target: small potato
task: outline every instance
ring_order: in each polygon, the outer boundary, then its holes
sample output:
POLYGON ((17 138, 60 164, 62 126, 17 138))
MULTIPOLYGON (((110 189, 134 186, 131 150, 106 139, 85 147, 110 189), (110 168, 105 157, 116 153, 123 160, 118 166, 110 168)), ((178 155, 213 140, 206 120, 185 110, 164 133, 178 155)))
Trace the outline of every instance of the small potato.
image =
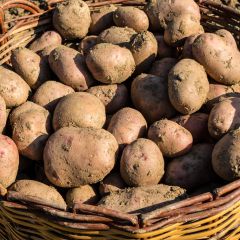
POLYGON ((197 37, 200 35, 198 34, 190 36, 185 40, 185 42, 183 48, 182 55, 181 53, 181 58, 183 58, 194 59, 192 51, 192 45, 197 37))
POLYGON ((176 58, 163 58, 163 59, 156 61, 153 63, 151 68, 149 72, 150 74, 155 75, 161 77, 163 77, 167 82, 169 72, 172 68, 178 61, 176 58))
POLYGON ((5 101, 7 109, 8 108, 10 108, 18 106, 22 104, 27 101, 28 96, 30 92, 31 91, 29 86, 19 75, 12 71, 7 69, 7 68, 0 66, 0 80, 1 78, 0 85, 0 94, 3 98, 5 101))
POLYGON ((214 175, 211 164, 211 159, 213 148, 213 144, 198 144, 192 147, 191 151, 185 155, 174 159, 170 161, 166 168, 165 181, 166 184, 173 185, 188 189, 194 189, 198 187, 211 181, 214 175))
POLYGON ((209 89, 209 84, 208 80, 207 75, 204 69, 200 64, 195 61, 191 59, 182 59, 173 67, 169 73, 168 78, 168 92, 170 100, 175 109, 183 114, 190 114, 195 112, 199 110, 202 106, 206 100, 209 89))
POLYGON ((75 203, 95 204, 98 202, 98 196, 96 192, 92 186, 88 185, 84 185, 77 188, 73 188, 69 190, 68 191, 66 195, 66 202, 68 207, 72 208, 75 203))
POLYGON ((89 50, 97 44, 97 42, 98 36, 92 35, 88 36, 87 36, 83 39, 82 40, 79 45, 78 50, 79 52, 84 54, 85 56, 89 51, 89 50))
POLYGON ((140 138, 125 147, 123 151, 120 163, 120 169, 121 175, 125 182, 130 186, 134 186, 136 187, 141 186, 145 186, 154 185, 158 184, 163 176, 164 172, 164 160, 161 152, 156 144, 150 140, 141 138, 140 138))
POLYGON ((135 62, 133 57, 131 53, 128 49, 124 48, 108 43, 100 43, 93 47, 88 54, 86 58, 86 62, 89 69, 95 79, 103 83, 113 84, 116 83, 122 83, 130 77, 134 71, 135 67, 135 62))
POLYGON ((34 200, 38 203, 41 202, 43 206, 44 205, 54 207, 58 209, 65 210, 66 210, 66 204, 63 198, 62 197, 55 188, 49 186, 40 182, 32 180, 19 180, 11 186, 10 191, 15 191, 22 195, 26 197, 29 197, 34 200))
POLYGON ((91 13, 91 23, 90 28, 89 30, 91 34, 98 34, 104 30, 112 26, 113 24, 113 12, 117 9, 116 6, 112 5, 107 5, 103 7, 102 7, 99 9, 95 10, 92 12, 91 13))
POLYGON ((170 46, 169 46, 165 43, 163 35, 155 35, 156 41, 157 39, 158 47, 158 54, 159 58, 170 58, 175 56, 176 54, 176 49, 170 46))
POLYGON ((125 85, 121 84, 117 85, 118 84, 114 84, 110 85, 100 85, 89 88, 87 92, 88 92, 94 95, 101 100, 104 105, 106 108, 106 113, 110 114, 114 113, 127 105, 129 97, 128 96, 128 91, 125 85))
POLYGON ((155 122, 151 125, 148 132, 148 138, 156 143, 164 156, 169 157, 177 157, 185 154, 191 150, 193 139, 191 134, 188 130, 176 123, 172 121, 166 119, 155 122))
POLYGON ((53 184, 60 187, 78 187, 83 185, 96 183, 104 179, 109 172, 113 169, 117 157, 118 145, 116 140, 112 134, 103 129, 83 128, 66 127, 61 129, 51 135, 44 149, 44 166, 46 175, 53 184))
POLYGON ((57 130, 63 127, 71 127, 69 126, 78 127, 83 127, 102 128, 106 120, 105 108, 102 102, 98 98, 93 95, 89 93, 83 92, 79 92, 68 95, 61 99, 55 109, 53 117, 53 129, 57 130))
POLYGON ((31 88, 35 89, 39 87, 42 83, 50 79, 51 79, 51 72, 49 67, 47 63, 41 59, 41 57, 34 52, 26 48, 18 48, 12 52, 11 59, 11 60, 13 67, 18 74, 24 79, 31 88))
POLYGON ((125 188, 126 186, 125 182, 124 182, 119 173, 112 173, 108 175, 107 176, 102 182, 101 181, 99 187, 99 191, 102 196, 104 196, 112 192, 114 192, 125 188))
POLYGON ((113 115, 107 130, 111 133, 113 134, 121 148, 127 144, 129 144, 134 141, 138 138, 144 137, 146 133, 147 129, 147 123, 142 114, 138 111, 132 108, 125 107, 127 108, 123 108, 113 115))
POLYGON ((8 116, 7 110, 6 108, 6 104, 3 98, 3 96, 2 98, 0 94, 0 133, 2 133, 6 125, 7 120, 8 116))
POLYGON ((86 36, 88 32, 90 25, 91 21, 90 10, 88 6, 84 1, 80 0, 68 0, 68 1, 61 3, 58 4, 54 11, 53 16, 53 24, 56 30, 60 33, 62 37, 66 39, 71 40, 78 38, 82 38, 86 36))
POLYGON ((41 85, 36 91, 32 98, 32 101, 37 104, 45 108, 51 112, 54 110, 57 104, 61 98, 65 96, 74 92, 74 90, 70 87, 58 82, 54 81, 47 81, 41 85))
POLYGON ((135 73, 138 74, 145 72, 147 72, 150 68, 157 55, 158 48, 158 44, 156 39, 152 33, 147 31, 138 34, 135 36, 131 43, 130 49, 134 58, 136 65, 136 69, 135 73))
POLYGON ((53 45, 56 46, 61 45, 62 41, 62 39, 60 35, 57 32, 53 31, 46 31, 29 46, 29 49, 35 52, 37 52, 41 51, 45 48, 53 45))
POLYGON ((61 82, 71 87, 76 91, 82 91, 88 89, 88 87, 92 85, 94 81, 93 80, 85 64, 85 59, 83 55, 82 55, 77 51, 73 49, 64 46, 60 46, 51 51, 51 52, 49 56, 49 63, 51 68, 58 77, 61 82))
POLYGON ((121 6, 117 8, 113 15, 113 19, 115 24, 119 27, 128 27, 133 29, 137 32, 147 31, 149 26, 149 21, 147 16, 145 12, 135 7, 130 6, 126 6, 122 7, 121 6))
POLYGON ((174 108, 171 104, 169 100, 167 89, 168 89, 167 82, 164 78, 148 74, 141 74, 134 79, 131 86, 131 95, 132 101, 135 107, 143 114, 147 121, 151 123, 156 121, 162 118, 170 118, 174 116, 176 112, 174 108))
POLYGON ((240 107, 239 109, 240 102, 240 98, 231 98, 224 100, 214 106, 211 111, 209 115, 208 125, 208 129, 211 136, 216 139, 219 139, 225 134, 231 130, 234 130, 240 127, 240 107))

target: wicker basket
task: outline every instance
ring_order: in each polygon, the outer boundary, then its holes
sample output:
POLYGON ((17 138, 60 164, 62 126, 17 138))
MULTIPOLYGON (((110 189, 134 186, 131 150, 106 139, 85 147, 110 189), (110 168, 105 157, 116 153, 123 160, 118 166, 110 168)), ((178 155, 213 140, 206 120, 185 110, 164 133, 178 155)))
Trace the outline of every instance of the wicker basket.
MULTIPOLYGON (((40 202, 12 191, 8 192, 7 199, 0 200, 0 239, 5 240, 21 240, 32 239, 37 240, 94 239, 98 240, 115 239, 121 240, 126 239, 145 239, 158 240, 165 239, 180 240, 209 239, 213 240, 218 239, 236 240, 240 239, 240 179, 234 182, 220 188, 216 189, 211 193, 209 192, 168 205, 147 213, 139 215, 129 214, 118 212, 100 207, 76 203, 73 208, 73 212, 67 212, 62 209, 57 209, 55 205, 49 206, 45 206, 40 202)), ((0 6, 0 22, 2 34, 0 36, 0 65, 9 62, 11 51, 20 46, 25 46, 39 34, 44 31, 51 28, 51 13, 55 4, 62 0, 49 0, 45 11, 39 9, 38 7, 26 0, 5 0, 0 6), (30 15, 16 19, 11 22, 4 22, 4 10, 14 7, 19 7, 23 8, 31 13, 30 15), (12 27, 7 27, 9 23, 12 27)), ((240 12, 225 6, 209 1, 198 1, 202 14, 202 24, 208 32, 215 31, 216 29, 225 28, 233 33, 239 46, 240 42, 240 12)), ((117 0, 105 1, 87 1, 91 8, 95 8, 109 3, 135 5, 142 8, 146 2, 143 0, 134 1, 124 0, 117 0)))

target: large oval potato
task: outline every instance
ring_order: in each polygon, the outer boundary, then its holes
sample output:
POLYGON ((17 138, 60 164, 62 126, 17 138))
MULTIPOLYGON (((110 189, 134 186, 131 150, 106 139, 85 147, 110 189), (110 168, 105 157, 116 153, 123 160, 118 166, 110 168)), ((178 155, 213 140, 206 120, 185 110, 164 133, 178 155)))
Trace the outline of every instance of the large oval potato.
POLYGON ((175 109, 183 114, 190 114, 195 112, 199 110, 202 106, 206 100, 209 89, 209 84, 208 80, 207 75, 204 69, 200 64, 195 61, 191 59, 182 59, 173 67, 169 73, 168 80, 168 92, 170 100, 175 109))
POLYGON ((177 157, 185 154, 191 150, 193 139, 191 134, 188 130, 176 123, 172 121, 166 119, 155 122, 151 125, 148 131, 148 138, 155 142, 158 146, 164 156, 169 157, 177 157))
POLYGON ((83 92, 79 92, 68 95, 61 99, 55 109, 53 117, 53 126, 55 130, 59 129, 63 127, 71 127, 69 126, 78 127, 83 127, 102 128, 106 120, 105 108, 102 102, 98 98, 93 95, 89 93, 83 92))
POLYGON ((51 135, 44 149, 44 166, 46 175, 51 182, 57 186, 62 187, 78 187, 81 185, 92 184, 100 181, 113 169, 117 155, 118 145, 116 140, 112 134, 103 129, 83 128, 66 127, 61 129, 51 135))

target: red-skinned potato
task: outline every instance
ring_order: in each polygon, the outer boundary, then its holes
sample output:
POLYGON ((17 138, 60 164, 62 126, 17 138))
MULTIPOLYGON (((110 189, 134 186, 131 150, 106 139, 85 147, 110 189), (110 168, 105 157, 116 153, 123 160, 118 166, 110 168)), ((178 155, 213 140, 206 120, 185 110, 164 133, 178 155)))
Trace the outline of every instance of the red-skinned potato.
POLYGON ((92 35, 88 36, 87 36, 83 39, 82 40, 79 45, 78 50, 79 52, 84 54, 85 56, 89 51, 89 50, 97 44, 97 42, 98 36, 92 35))
POLYGON ((196 35, 189 36, 185 41, 183 48, 182 55, 181 53, 181 58, 186 58, 191 59, 195 58, 193 56, 192 49, 192 45, 195 40, 199 35, 200 34, 196 34, 196 35))
POLYGON ((158 47, 158 57, 161 58, 170 58, 175 56, 176 54, 176 49, 170 46, 169 46, 165 43, 163 35, 155 35, 156 41, 157 39, 158 47))

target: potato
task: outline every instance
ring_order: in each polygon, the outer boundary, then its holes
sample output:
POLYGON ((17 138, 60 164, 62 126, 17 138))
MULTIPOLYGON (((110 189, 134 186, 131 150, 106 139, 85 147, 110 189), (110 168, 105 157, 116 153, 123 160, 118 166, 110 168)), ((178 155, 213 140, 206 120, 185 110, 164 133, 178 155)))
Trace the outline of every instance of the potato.
POLYGON ((168 204, 186 198, 186 190, 176 186, 170 186, 159 184, 160 185, 152 186, 138 187, 121 190, 122 191, 113 192, 109 195, 101 199, 98 205, 104 207, 111 209, 116 210, 123 212, 146 213, 155 210, 168 204))
POLYGON ((5 101, 7 109, 8 108, 10 108, 18 106, 22 104, 27 101, 28 96, 31 90, 27 83, 17 74, 14 72, 2 66, 0 66, 0 80, 1 78, 0 85, 0 94, 3 98, 5 101))
POLYGON ((53 16, 53 24, 56 30, 60 33, 62 37, 66 39, 71 40, 78 38, 82 38, 86 36, 88 32, 90 26, 91 20, 90 11, 88 6, 84 1, 80 0, 68 0, 68 1, 61 3, 58 4, 54 11, 53 16))
POLYGON ((24 196, 29 197, 34 200, 42 203, 42 205, 50 206, 54 206, 54 207, 62 210, 66 210, 66 204, 64 200, 60 194, 58 193, 56 189, 40 182, 32 180, 19 180, 11 186, 10 191, 15 191, 19 193, 24 196))
POLYGON ((146 72, 150 69, 151 65, 155 59, 157 55, 158 47, 157 41, 153 34, 150 32, 146 31, 138 34, 135 36, 131 43, 130 48, 136 64, 136 69, 135 73, 137 74, 141 73, 146 72))
POLYGON ((170 100, 175 109, 183 114, 190 114, 195 112, 199 110, 202 106, 206 100, 209 89, 209 84, 208 80, 207 75, 204 69, 200 64, 195 61, 191 59, 182 59, 173 67, 169 73, 168 80, 168 92, 170 100))
POLYGON ((191 150, 193 139, 191 134, 188 130, 176 123, 172 121, 165 119, 156 122, 151 125, 148 131, 148 138, 156 143, 164 156, 169 157, 177 157, 185 154, 191 150))
POLYGON ((56 48, 61 45, 51 45, 47 47, 46 47, 42 50, 38 52, 38 54, 41 58, 43 62, 44 60, 48 65, 49 63, 49 61, 48 61, 50 53, 56 48))
POLYGON ((88 92, 94 95, 101 100, 104 105, 106 108, 106 113, 110 114, 114 113, 127 105, 129 97, 128 96, 128 91, 125 85, 121 84, 114 84, 110 85, 100 85, 89 88, 87 92, 88 92))
POLYGON ((88 87, 92 85, 93 84, 93 80, 85 64, 85 59, 83 55, 82 55, 77 51, 73 49, 63 46, 59 46, 52 51, 49 56, 49 63, 51 68, 58 77, 61 82, 71 87, 75 90, 78 91, 82 91, 88 89, 88 87))
POLYGON ((111 133, 113 134, 121 148, 127 144, 129 144, 134 141, 138 138, 144 137, 146 133, 147 127, 147 123, 142 114, 138 111, 132 108, 126 107, 127 108, 123 108, 114 114, 111 119, 110 123, 107 130, 111 133))
POLYGON ((113 19, 115 24, 119 27, 129 27, 133 29, 137 32, 147 31, 149 26, 149 21, 147 16, 144 11, 143 11, 138 8, 130 6, 125 6, 121 7, 121 6, 117 8, 113 15, 113 19))
POLYGON ((198 112, 190 115, 184 115, 176 117, 172 119, 171 120, 177 123, 188 130, 192 135, 194 143, 195 142, 199 142, 206 139, 208 136, 208 114, 198 112))
POLYGON ((196 34, 191 36, 190 36, 187 38, 186 39, 184 44, 183 49, 181 56, 181 58, 186 58, 191 59, 195 58, 193 56, 192 49, 192 45, 195 40, 199 35, 200 34, 196 34))
POLYGON ((113 13, 116 9, 116 6, 110 4, 102 7, 99 9, 95 10, 95 8, 93 12, 91 12, 91 23, 90 28, 89 30, 91 34, 98 34, 104 30, 112 26, 113 24, 113 13))
POLYGON ((61 98, 65 96, 74 92, 74 90, 70 87, 58 82, 54 81, 47 81, 41 85, 36 91, 32 98, 32 101, 37 104, 45 108, 51 112, 54 110, 57 104, 61 98))
POLYGON ((236 84, 240 82, 240 70, 239 66, 240 58, 240 53, 237 48, 234 47, 232 41, 226 41, 225 37, 223 37, 213 33, 204 33, 197 37, 192 46, 193 55, 196 60, 203 66, 208 74, 216 81, 223 84, 227 85, 231 85, 236 84))
POLYGON ((35 52, 37 52, 41 51, 47 47, 52 46, 56 46, 61 45, 62 41, 62 39, 60 35, 56 32, 54 31, 46 31, 38 38, 33 42, 31 44, 29 47, 29 49, 35 52))
POLYGON ((236 129, 240 127, 240 111, 239 106, 240 102, 240 98, 230 98, 225 100, 224 100, 214 106, 209 115, 208 126, 208 130, 211 136, 216 139, 220 139, 223 135, 232 130, 236 129))
POLYGON ((198 144, 193 146, 190 152, 183 156, 175 158, 168 163, 166 170, 165 179, 165 183, 171 185, 175 185, 183 188, 190 189, 194 189, 198 187, 211 181, 214 174, 212 169, 211 162, 211 158, 213 149, 213 145, 204 143, 202 144, 198 144))
POLYGON ((163 58, 163 59, 156 61, 153 63, 151 68, 149 72, 150 74, 165 78, 167 82, 169 72, 176 63, 178 62, 176 58, 163 58))
POLYGON ((8 116, 7 110, 6 108, 6 104, 3 98, 3 96, 2 98, 0 94, 0 133, 2 133, 6 125, 7 120, 8 116))
POLYGON ((99 190, 99 191, 102 196, 104 196, 112 192, 117 191, 121 189, 124 189, 126 186, 125 182, 124 182, 119 173, 111 173, 105 177, 101 183, 100 181, 99 190))
POLYGON ((17 147, 10 137, 8 137, 1 134, 0 135, 0 159, 1 163, 0 178, 0 184, 5 188, 9 187, 16 179, 17 174, 19 165, 19 155, 17 147))
POLYGON ((156 144, 150 140, 142 138, 140 138, 125 147, 122 154, 120 164, 120 169, 121 175, 125 182, 130 186, 136 187, 143 186, 155 185, 159 183, 159 182, 163 176, 164 172, 164 160, 161 152, 156 144))
POLYGON ((130 48, 130 43, 134 38, 137 34, 136 31, 131 28, 125 27, 119 27, 113 26, 109 28, 100 33, 98 37, 98 43, 110 43, 121 46, 122 47, 130 48))
POLYGON ((51 135, 44 149, 44 166, 46 175, 53 184, 60 187, 78 187, 81 185, 92 184, 101 181, 113 168, 117 157, 118 145, 114 136, 105 130, 101 129, 86 128, 64 127, 51 135))
POLYGON ((147 121, 151 123, 156 121, 162 118, 170 118, 174 116, 176 112, 169 100, 168 93, 167 94, 168 89, 167 82, 163 77, 159 77, 154 75, 146 74, 141 74, 134 79, 131 86, 131 95, 132 101, 135 107, 143 114, 147 121))
POLYGON ((169 46, 165 43, 163 35, 155 35, 156 41, 157 39, 158 47, 158 54, 159 58, 170 58, 175 56, 176 54, 176 49, 170 46, 169 46))
POLYGON ((12 52, 11 59, 11 61, 15 71, 25 80, 30 87, 34 89, 38 88, 41 84, 47 80, 51 79, 51 74, 50 69, 47 63, 41 59, 39 55, 38 55, 34 52, 26 48, 18 48, 12 52))
POLYGON ((98 202, 98 196, 96 192, 92 186, 88 185, 84 185, 76 188, 69 189, 66 195, 66 200, 68 207, 70 207, 72 208, 75 203, 76 203, 94 204, 98 202))
POLYGON ((233 181, 240 178, 240 173, 239 168, 240 170, 239 154, 240 134, 240 130, 238 129, 228 133, 219 140, 216 144, 213 150, 212 157, 212 165, 215 172, 215 173, 223 179, 227 181, 233 181))
POLYGON ((55 130, 57 130, 63 127, 71 127, 69 126, 78 127, 83 127, 102 128, 106 120, 105 108, 102 102, 98 98, 93 95, 89 93, 83 92, 75 93, 66 96, 62 99, 60 101, 56 107, 54 112, 53 119, 53 126, 55 130))
POLYGON ((128 79, 132 74, 134 72, 135 66, 134 58, 129 50, 109 43, 100 43, 93 47, 88 54, 86 58, 86 62, 89 69, 95 79, 103 83, 113 84, 116 83, 121 83, 128 79))
POLYGON ((87 36, 83 39, 82 40, 79 45, 78 50, 81 53, 85 55, 88 53, 91 48, 97 44, 97 42, 98 36, 92 35, 88 36, 87 36))

